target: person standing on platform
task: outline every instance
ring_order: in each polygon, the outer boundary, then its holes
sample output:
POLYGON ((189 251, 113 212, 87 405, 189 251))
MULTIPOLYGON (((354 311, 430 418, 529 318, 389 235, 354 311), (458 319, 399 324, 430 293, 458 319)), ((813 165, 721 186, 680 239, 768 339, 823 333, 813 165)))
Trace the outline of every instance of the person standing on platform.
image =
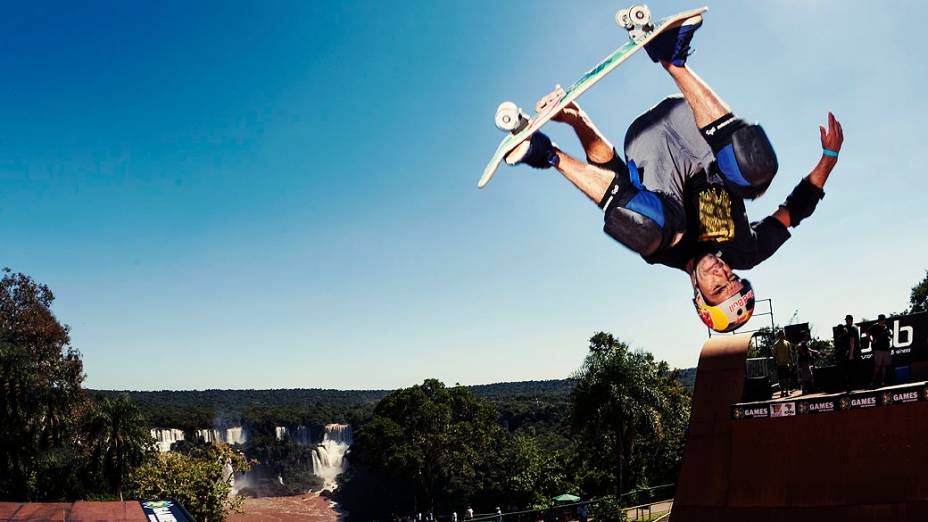
POLYGON ((799 377, 801 390, 802 394, 814 392, 815 387, 814 379, 812 371, 813 355, 818 355, 817 351, 811 349, 809 345, 809 341, 806 339, 797 344, 796 351, 796 357, 799 377))
POLYGON ((882 387, 886 385, 886 369, 892 365, 892 361, 890 341, 890 331, 886 323, 886 317, 883 313, 878 316, 878 322, 870 327, 867 332, 872 350, 873 356, 873 373, 871 379, 871 387, 875 387, 877 383, 877 374, 880 376, 879 386, 882 387))
POLYGON ((777 369, 777 374, 781 397, 785 397, 789 395, 790 388, 791 370, 793 363, 793 345, 785 339, 784 332, 781 330, 777 332, 777 340, 774 344, 773 348, 775 361, 777 369))
POLYGON ((849 314, 845 316, 845 324, 836 328, 835 333, 835 362, 838 368, 842 385, 844 386, 846 392, 850 392, 853 386, 857 369, 857 362, 860 358, 860 336, 859 331, 853 323, 853 316, 849 314))

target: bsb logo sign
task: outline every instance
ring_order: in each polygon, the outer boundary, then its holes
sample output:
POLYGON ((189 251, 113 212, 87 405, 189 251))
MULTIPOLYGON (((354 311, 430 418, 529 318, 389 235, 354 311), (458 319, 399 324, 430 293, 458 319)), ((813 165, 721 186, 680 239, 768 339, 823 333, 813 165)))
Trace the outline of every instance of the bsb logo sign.
MULTIPOLYGON (((928 312, 919 312, 919 313, 890 317, 886 321, 887 326, 890 330, 890 337, 894 364, 921 361, 928 361, 928 312)), ((862 358, 868 359, 873 356, 869 338, 866 334, 870 327, 877 324, 876 320, 857 323, 861 336, 862 358)))

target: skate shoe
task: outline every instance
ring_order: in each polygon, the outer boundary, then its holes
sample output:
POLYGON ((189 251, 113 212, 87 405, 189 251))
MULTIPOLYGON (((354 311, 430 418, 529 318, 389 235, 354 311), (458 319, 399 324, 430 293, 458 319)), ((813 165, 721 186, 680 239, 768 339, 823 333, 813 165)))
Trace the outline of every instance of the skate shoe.
POLYGON ((690 43, 696 30, 701 26, 703 21, 702 16, 697 15, 686 20, 678 27, 666 31, 657 37, 644 47, 653 62, 667 61, 680 68, 685 64, 687 57, 691 54, 690 43))
POLYGON ((505 158, 506 164, 513 165, 523 163, 535 168, 541 169, 545 169, 558 164, 559 160, 551 140, 544 134, 540 132, 536 132, 528 139, 527 139, 514 148, 505 158))

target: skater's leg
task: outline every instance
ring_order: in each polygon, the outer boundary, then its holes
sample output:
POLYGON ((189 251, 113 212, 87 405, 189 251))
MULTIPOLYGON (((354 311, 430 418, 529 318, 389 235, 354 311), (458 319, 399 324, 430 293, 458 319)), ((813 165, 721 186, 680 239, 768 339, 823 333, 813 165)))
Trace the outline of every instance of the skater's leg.
POLYGON ((555 167, 567 179, 604 210, 604 231, 614 239, 643 256, 651 255, 660 248, 672 245, 680 239, 685 221, 683 210, 675 201, 663 195, 649 191, 641 184, 634 162, 618 172, 582 162, 555 148, 557 159, 555 167))
POLYGON ((686 66, 677 66, 662 61, 662 64, 677 84, 693 113, 696 125, 715 156, 715 168, 726 180, 732 191, 744 198, 753 199, 762 195, 770 184, 778 169, 776 154, 761 125, 749 124, 732 114, 728 105, 717 96, 707 84, 686 66))
POLYGON ((555 149, 558 158, 556 168, 562 175, 596 204, 601 205, 606 192, 615 177, 615 172, 580 161, 559 149, 555 149))
MULTIPOLYGON (((520 144, 504 158, 509 165, 526 164, 538 169, 547 169, 554 167, 567 179, 599 206, 602 201, 604 195, 615 177, 615 173, 607 169, 579 161, 560 149, 544 134, 536 131, 531 137, 520 144)), ((620 167, 625 168, 624 162, 617 162, 620 167)))
POLYGON ((660 62, 670 75, 676 84, 693 111, 697 127, 702 129, 732 111, 707 84, 686 65, 679 67, 666 62, 660 62))

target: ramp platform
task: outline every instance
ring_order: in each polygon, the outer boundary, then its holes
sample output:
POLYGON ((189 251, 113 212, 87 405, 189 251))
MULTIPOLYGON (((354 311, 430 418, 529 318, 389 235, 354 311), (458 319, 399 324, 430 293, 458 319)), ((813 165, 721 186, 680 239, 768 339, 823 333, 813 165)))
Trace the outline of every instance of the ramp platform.
POLYGON ((703 346, 697 371, 689 431, 671 521, 750 521, 893 520, 928 520, 928 414, 928 385, 924 382, 849 393, 812 395, 749 403, 741 402, 745 377, 745 361, 751 334, 713 337, 703 346))

